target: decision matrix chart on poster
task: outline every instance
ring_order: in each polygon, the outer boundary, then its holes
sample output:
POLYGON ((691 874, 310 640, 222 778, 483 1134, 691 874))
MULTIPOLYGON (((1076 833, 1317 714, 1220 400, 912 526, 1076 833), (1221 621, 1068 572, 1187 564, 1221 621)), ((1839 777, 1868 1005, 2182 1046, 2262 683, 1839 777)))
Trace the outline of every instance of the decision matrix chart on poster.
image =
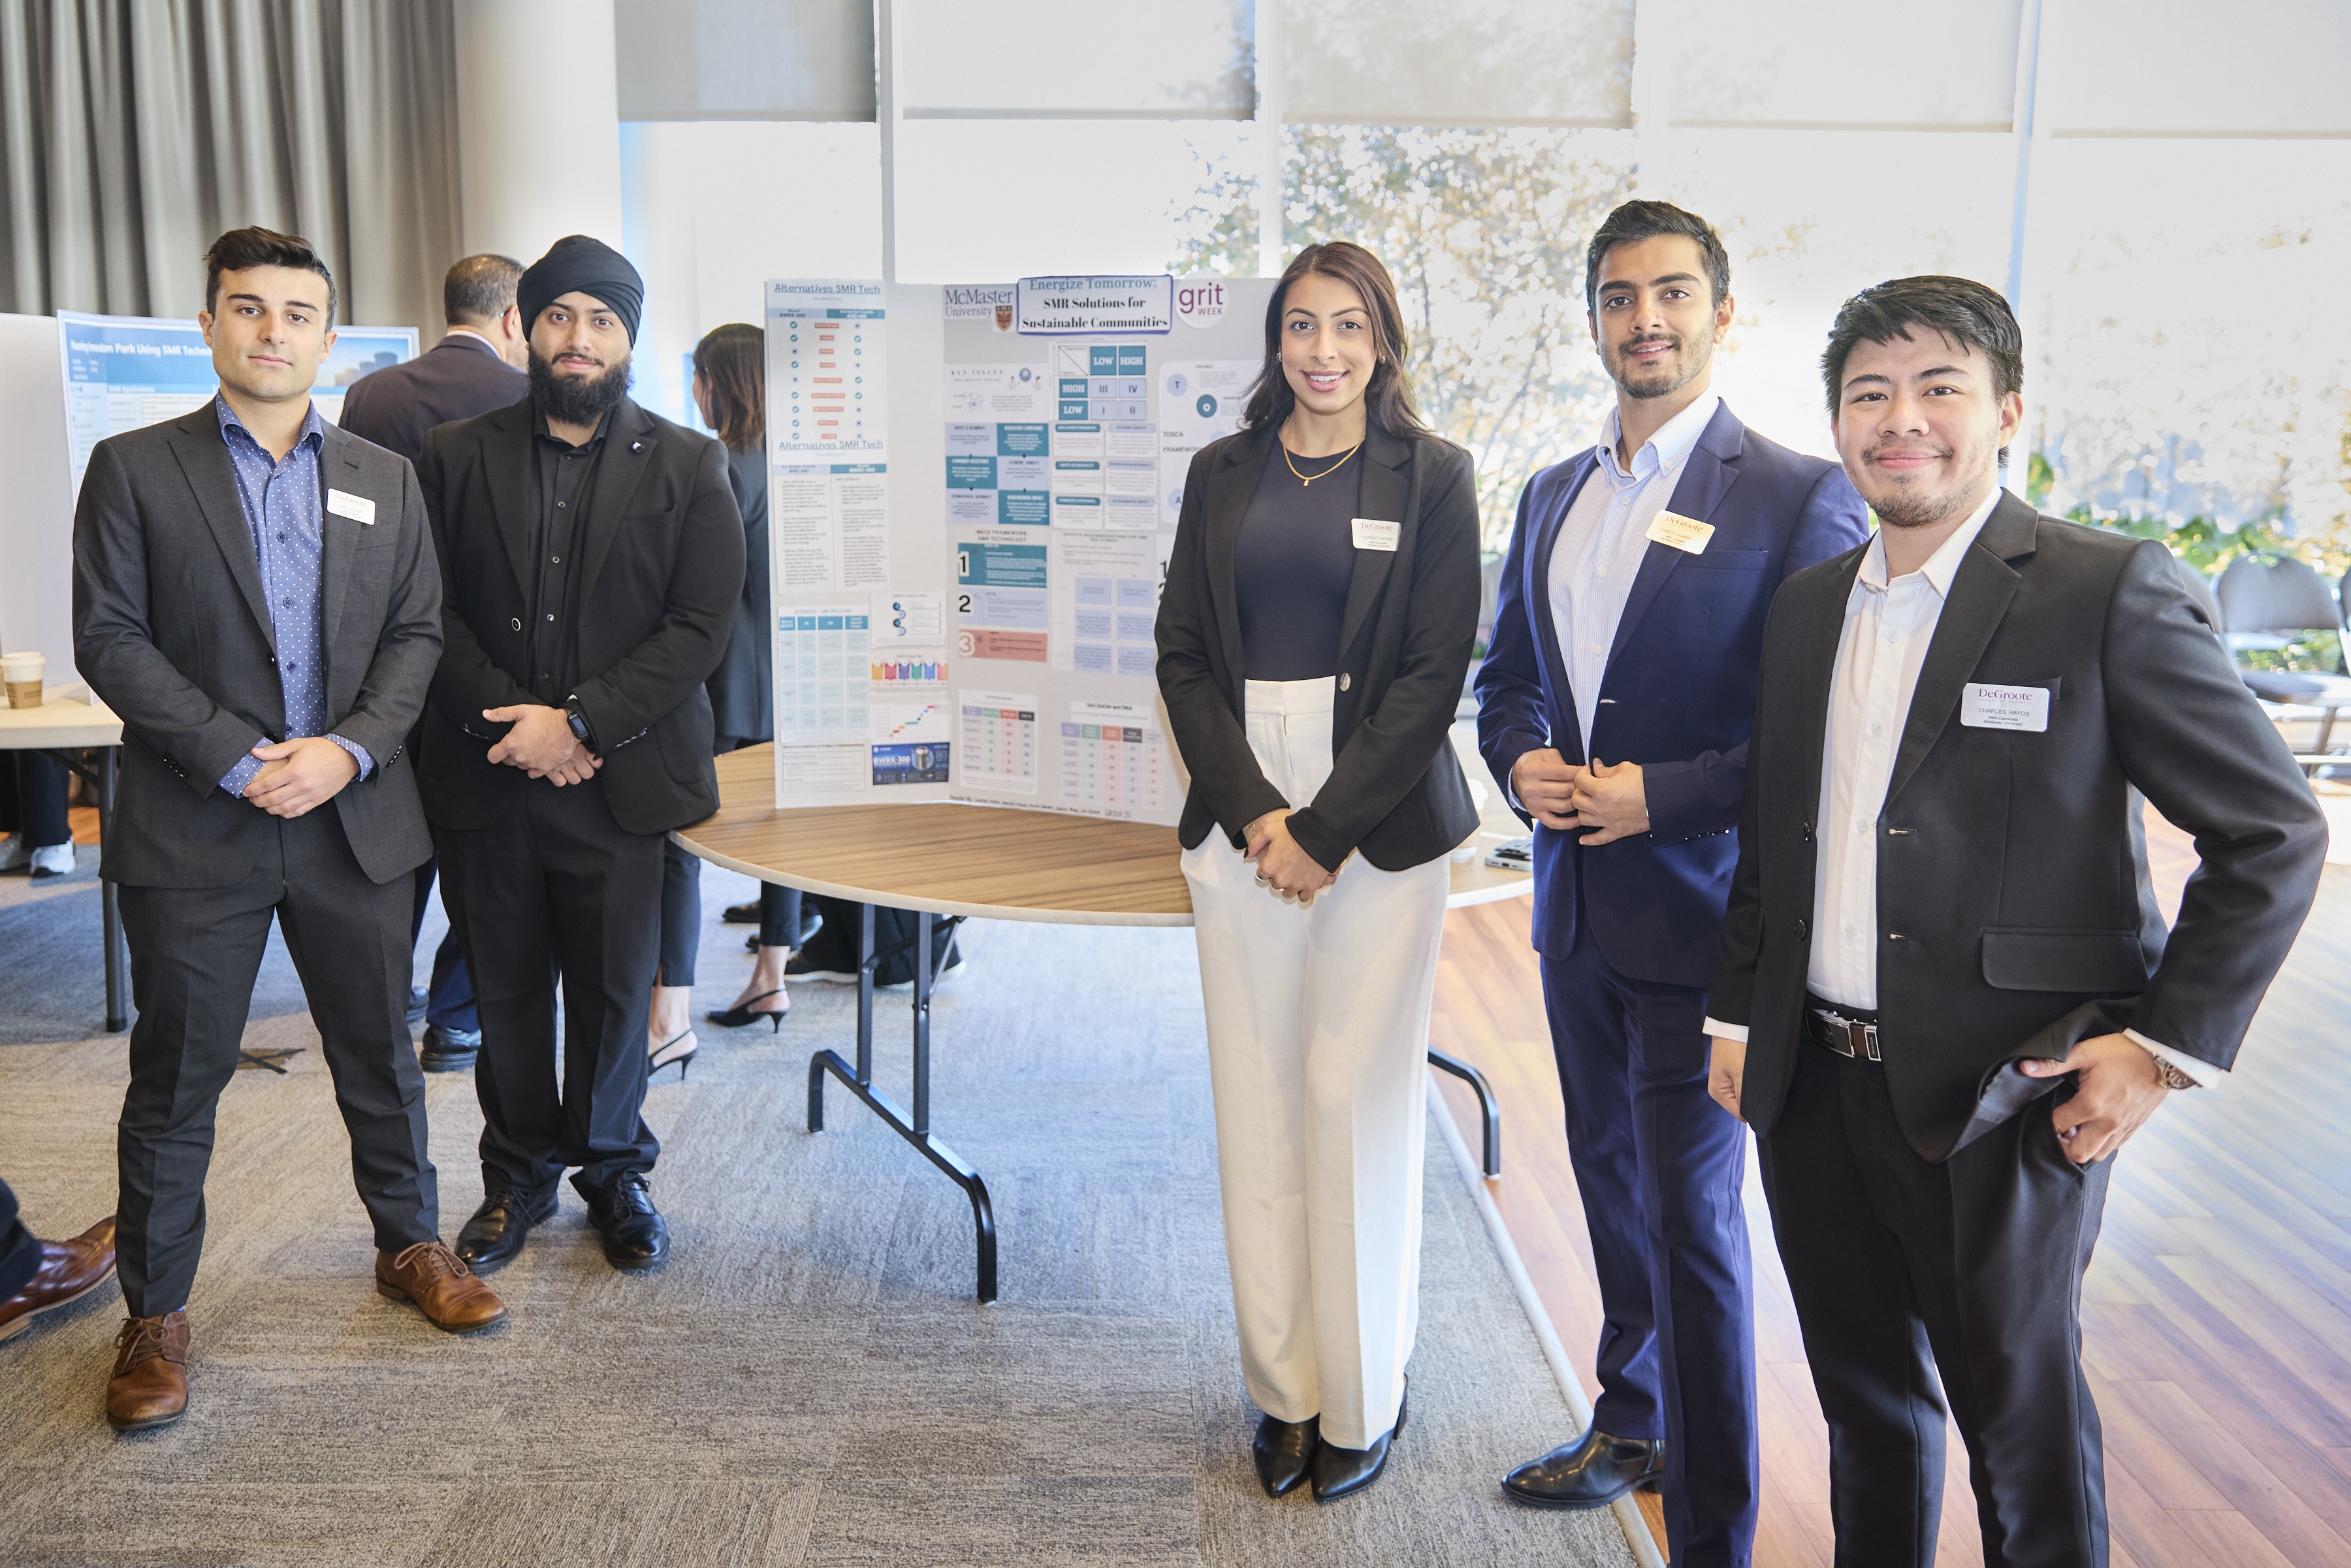
POLYGON ((1232 432, 1260 361, 1268 282, 1153 276, 1038 277, 998 286, 943 287, 784 280, 768 286, 772 568, 777 606, 777 798, 781 805, 957 800, 1173 823, 1181 805, 1155 698, 1154 622, 1190 458, 1204 444, 1232 432))

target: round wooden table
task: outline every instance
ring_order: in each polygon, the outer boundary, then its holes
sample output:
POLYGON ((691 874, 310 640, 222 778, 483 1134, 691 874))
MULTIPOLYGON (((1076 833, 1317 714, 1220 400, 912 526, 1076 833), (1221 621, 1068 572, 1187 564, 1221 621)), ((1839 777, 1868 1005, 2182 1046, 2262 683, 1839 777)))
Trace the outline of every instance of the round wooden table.
MULTIPOLYGON (((931 1134, 929 1066, 933 928, 928 918, 914 921, 912 1111, 905 1111, 872 1082, 875 945, 872 910, 877 905, 935 915, 1068 924, 1180 926, 1193 923, 1175 828, 1061 813, 941 802, 779 809, 774 805, 773 747, 762 743, 716 758, 721 803, 716 814, 671 836, 686 852, 758 880, 862 904, 856 1059, 853 1064, 829 1048, 813 1053, 809 1072, 808 1129, 824 1128, 824 1080, 829 1073, 963 1189, 973 1206, 979 1301, 997 1296, 997 1239, 987 1187, 979 1173, 931 1134)), ((1488 789, 1475 858, 1453 864, 1448 908, 1523 895, 1531 891, 1531 873, 1485 865, 1485 851, 1525 831, 1488 789)), ((1499 1174, 1499 1115, 1491 1092, 1475 1067, 1431 1048, 1430 1062, 1466 1080, 1477 1092, 1484 1116, 1484 1164, 1489 1176, 1499 1174)), ((1484 777, 1466 724, 1453 735, 1473 780, 1484 777)))

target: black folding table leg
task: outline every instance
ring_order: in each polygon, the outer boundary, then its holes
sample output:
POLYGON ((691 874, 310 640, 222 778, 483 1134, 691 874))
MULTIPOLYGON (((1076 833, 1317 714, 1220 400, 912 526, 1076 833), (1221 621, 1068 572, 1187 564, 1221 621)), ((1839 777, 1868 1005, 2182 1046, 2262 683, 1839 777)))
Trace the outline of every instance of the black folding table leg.
POLYGON ((914 911, 916 926, 913 1010, 913 1114, 911 1118, 872 1083, 872 1003, 877 956, 874 951, 873 907, 863 906, 861 929, 858 1064, 854 1071, 834 1051, 818 1051, 810 1061, 808 1124, 811 1134, 824 1130, 823 1087, 825 1075, 830 1072, 902 1137, 963 1188, 972 1206, 976 1237, 977 1299, 985 1304, 998 1299, 997 1234, 986 1183, 974 1167, 929 1134, 930 1009, 932 993, 930 917, 926 912, 914 911))
POLYGON ((1501 1173, 1499 1147, 1500 1125, 1499 1104, 1486 1079, 1475 1066, 1431 1046, 1426 1052, 1429 1063, 1467 1082, 1477 1095, 1481 1108, 1483 1125, 1483 1173, 1489 1178, 1499 1177, 1501 1173))

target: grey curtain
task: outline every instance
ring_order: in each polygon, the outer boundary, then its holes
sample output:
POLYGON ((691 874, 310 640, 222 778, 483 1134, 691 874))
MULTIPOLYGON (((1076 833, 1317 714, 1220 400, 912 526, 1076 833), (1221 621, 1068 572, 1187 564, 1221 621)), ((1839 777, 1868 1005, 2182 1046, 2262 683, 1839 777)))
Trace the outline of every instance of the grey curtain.
POLYGON ((189 317, 203 307, 203 253, 218 232, 252 223, 305 235, 325 255, 340 287, 340 322, 419 327, 429 340, 441 321, 441 276, 461 252, 453 0, 0 0, 0 176, 5 179, 0 309, 33 315, 65 309, 166 317, 189 317))

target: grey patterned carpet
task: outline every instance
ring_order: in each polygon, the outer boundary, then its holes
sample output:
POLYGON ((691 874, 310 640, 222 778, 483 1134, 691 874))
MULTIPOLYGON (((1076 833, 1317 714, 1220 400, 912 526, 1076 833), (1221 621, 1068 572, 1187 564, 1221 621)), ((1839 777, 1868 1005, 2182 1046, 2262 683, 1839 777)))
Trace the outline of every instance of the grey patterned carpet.
MULTIPOLYGON (((1253 1479, 1222 1250, 1197 986, 1190 934, 994 924, 966 928, 969 969, 936 1002, 936 1108, 941 1133, 990 1179, 1004 1244, 1002 1301, 972 1303, 969 1213, 958 1191, 836 1090, 827 1134, 801 1130, 806 1061, 817 1044, 849 1048, 852 994, 801 987, 783 1032, 707 1033, 688 1082, 665 1075, 647 1108, 666 1149, 654 1182, 678 1250, 658 1276, 622 1278, 603 1264, 576 1197, 496 1281, 515 1312, 499 1332, 455 1340, 370 1289, 371 1249, 322 1061, 282 947, 266 968, 247 1044, 301 1047, 287 1077, 243 1071, 223 1101, 206 1257, 193 1303, 192 1414, 164 1433, 118 1438, 99 1410, 120 1300, 112 1286, 0 1346, 0 1563, 17 1568, 95 1564, 642 1565, 760 1564, 1618 1564, 1632 1561, 1610 1515, 1552 1516, 1507 1505, 1494 1480, 1573 1425, 1461 1178, 1431 1131, 1423 1325, 1409 1422, 1388 1475, 1366 1496, 1335 1506, 1265 1500, 1253 1479)), ((52 884, 0 877, 0 1166, 42 1233, 76 1231, 111 1207, 122 1045, 98 1033, 97 899, 88 850, 79 874, 52 884)), ((434 1140, 449 1237, 479 1197, 470 1079, 431 1079, 434 1140)), ((711 873, 699 1001, 723 1005, 749 965, 717 911, 750 884, 711 873)), ((904 994, 884 994, 883 1082, 904 1084, 904 994)))

